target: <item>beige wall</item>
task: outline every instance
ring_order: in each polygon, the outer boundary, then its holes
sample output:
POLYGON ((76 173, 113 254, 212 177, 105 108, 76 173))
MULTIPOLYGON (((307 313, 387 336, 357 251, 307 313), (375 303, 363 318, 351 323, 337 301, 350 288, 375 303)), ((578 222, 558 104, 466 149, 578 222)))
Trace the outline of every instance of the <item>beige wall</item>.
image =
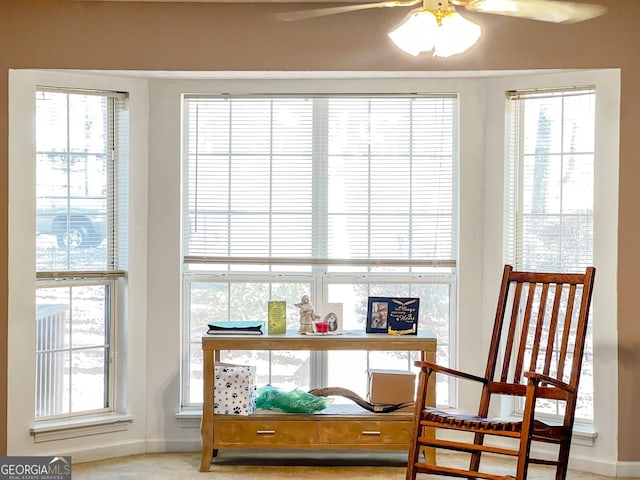
POLYGON ((636 0, 599 0, 610 7, 605 17, 575 25, 557 25, 478 14, 468 16, 483 26, 484 35, 476 46, 465 54, 446 59, 435 59, 427 55, 416 58, 405 56, 390 44, 385 34, 405 16, 406 10, 381 9, 290 23, 280 22, 269 15, 273 12, 292 9, 291 5, 129 3, 68 0, 0 0, 0 454, 6 452, 8 245, 8 70, 12 68, 128 69, 143 70, 284 70, 405 71, 599 68, 612 67, 621 68, 622 84, 620 166, 618 296, 619 388, 619 461, 640 461, 640 450, 634 447, 634 437, 640 426, 640 417, 636 413, 637 400, 640 396, 640 325, 637 321, 633 290, 640 287, 640 280, 633 277, 640 255, 639 242, 640 226, 633 220, 640 201, 640 191, 634 183, 640 176, 640 162, 636 162, 636 152, 640 151, 640 121, 636 118, 640 108, 640 59, 636 52, 639 41, 640 2, 636 0))

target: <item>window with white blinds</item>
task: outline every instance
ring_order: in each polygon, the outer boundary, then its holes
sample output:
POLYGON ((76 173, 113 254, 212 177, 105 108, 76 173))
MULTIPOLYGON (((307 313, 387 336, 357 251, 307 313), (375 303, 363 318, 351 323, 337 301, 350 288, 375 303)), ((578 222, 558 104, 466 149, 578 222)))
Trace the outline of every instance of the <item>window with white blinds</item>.
POLYGON ((508 105, 508 132, 506 186, 506 234, 507 258, 522 270, 583 272, 585 267, 593 264, 594 150, 595 136, 595 93, 593 89, 570 89, 557 91, 509 92, 508 105))
POLYGON ((114 411, 114 390, 115 372, 113 368, 115 329, 117 322, 117 291, 123 290, 128 259, 128 158, 129 130, 127 96, 121 93, 41 87, 36 91, 36 234, 35 251, 37 280, 35 294, 36 352, 36 382, 35 419, 40 420, 114 411))
POLYGON ((44 272, 71 272, 85 271, 96 272, 126 270, 127 252, 128 214, 128 114, 126 95, 115 92, 76 90, 41 87, 36 94, 36 255, 37 269, 41 277, 47 276, 44 272))
POLYGON ((217 268, 234 268, 233 263, 275 265, 279 264, 376 265, 387 264, 391 267, 454 266, 456 248, 455 233, 456 113, 456 96, 415 96, 379 97, 340 96, 334 97, 185 97, 185 108, 184 257, 187 264, 217 263, 217 268))
MULTIPOLYGON (((586 266, 593 265, 594 207, 595 115, 596 92, 591 88, 570 88, 557 90, 507 92, 507 137, 505 199, 505 261, 514 264, 518 270, 577 272, 583 273, 586 266)), ((580 421, 590 424, 593 420, 593 319, 588 328, 576 414, 580 421)), ((552 416, 557 414, 565 407, 561 401, 546 401, 542 411, 552 416)), ((514 411, 521 413, 523 405, 517 404, 514 411)))
MULTIPOLYGON (((449 366, 455 313, 455 286, 457 243, 458 97, 454 95, 304 95, 258 96, 185 96, 183 106, 183 199, 184 321, 182 405, 196 408, 202 400, 202 363, 201 340, 208 321, 266 319, 268 300, 286 301, 288 330, 298 329, 299 313, 295 305, 306 294, 316 309, 330 302, 343 303, 343 329, 365 331, 368 296, 415 296, 421 298, 419 329, 436 332, 438 339, 438 361, 449 366)), ((316 387, 328 382, 366 394, 365 371, 370 366, 400 365, 411 369, 416 357, 409 353, 369 352, 324 352, 312 355, 308 352, 228 352, 223 360, 256 364, 259 381, 286 389, 316 387)), ((453 405, 453 388, 444 377, 438 379, 437 394, 440 405, 453 405)))

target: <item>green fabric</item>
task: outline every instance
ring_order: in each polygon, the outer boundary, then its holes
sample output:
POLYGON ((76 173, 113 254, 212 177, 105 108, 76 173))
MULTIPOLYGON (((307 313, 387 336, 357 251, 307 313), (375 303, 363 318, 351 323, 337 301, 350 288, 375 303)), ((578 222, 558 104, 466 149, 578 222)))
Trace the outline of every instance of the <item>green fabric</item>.
POLYGON ((276 410, 288 413, 312 413, 323 410, 331 404, 331 400, 323 397, 319 397, 304 391, 298 389, 288 392, 283 391, 273 386, 268 385, 257 390, 256 408, 264 410, 276 410))

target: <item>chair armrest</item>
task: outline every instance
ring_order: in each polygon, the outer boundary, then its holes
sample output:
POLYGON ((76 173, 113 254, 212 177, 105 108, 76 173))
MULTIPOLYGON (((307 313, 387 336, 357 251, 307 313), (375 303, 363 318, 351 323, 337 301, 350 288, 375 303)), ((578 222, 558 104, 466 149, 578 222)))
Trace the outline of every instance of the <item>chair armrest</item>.
POLYGON ((524 375, 526 377, 531 381, 537 384, 541 383, 547 383, 555 387, 570 393, 575 393, 575 388, 568 384, 562 381, 546 375, 535 372, 525 372, 524 375))
POLYGON ((418 367, 436 372, 469 380, 472 380, 480 383, 487 384, 488 380, 482 377, 463 372, 436 364, 430 362, 422 361, 417 361, 413 364, 418 367))

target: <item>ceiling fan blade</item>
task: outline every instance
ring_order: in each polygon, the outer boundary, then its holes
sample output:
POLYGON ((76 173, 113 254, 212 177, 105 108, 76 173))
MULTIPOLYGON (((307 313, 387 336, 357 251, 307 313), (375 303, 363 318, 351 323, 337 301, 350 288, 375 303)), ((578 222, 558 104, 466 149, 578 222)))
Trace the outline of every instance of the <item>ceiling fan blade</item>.
POLYGON ((385 8, 417 5, 422 0, 410 0, 406 1, 389 1, 359 4, 339 6, 286 12, 275 14, 276 18, 286 21, 293 21, 331 15, 344 13, 361 10, 376 8, 385 8))
MULTIPOLYGON (((560 23, 575 23, 591 19, 604 14, 608 8, 601 5, 555 0, 474 0, 470 2, 460 2, 467 10, 524 18, 541 21, 560 23)), ((459 3, 452 0, 454 4, 459 3)))

